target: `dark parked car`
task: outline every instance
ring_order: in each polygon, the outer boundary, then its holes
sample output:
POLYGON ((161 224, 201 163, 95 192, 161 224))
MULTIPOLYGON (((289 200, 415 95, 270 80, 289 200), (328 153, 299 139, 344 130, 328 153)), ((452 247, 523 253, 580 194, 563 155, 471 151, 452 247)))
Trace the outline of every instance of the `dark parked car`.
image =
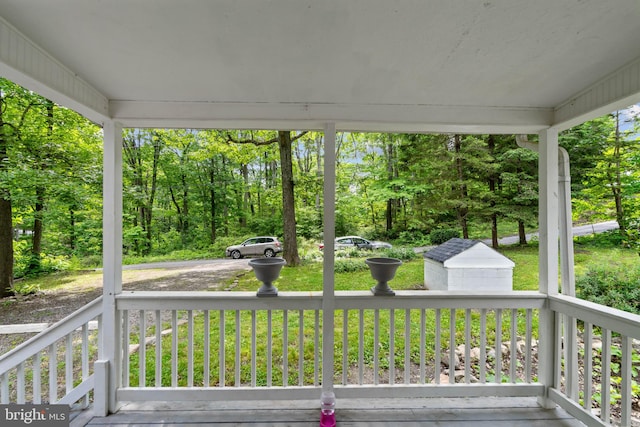
POLYGON ((283 252, 283 247, 277 237, 269 236, 259 236, 250 238, 238 245, 230 246, 226 248, 226 256, 237 259, 247 256, 256 256, 263 255, 266 257, 273 257, 278 253, 283 252))
MULTIPOLYGON (((389 243, 380 241, 371 241, 363 238, 359 236, 345 236, 343 237, 339 237, 335 239, 334 248, 335 250, 353 248, 364 249, 368 249, 372 250, 375 249, 390 248, 393 246, 389 243)), ((324 247, 324 244, 320 244, 321 251, 324 247)))

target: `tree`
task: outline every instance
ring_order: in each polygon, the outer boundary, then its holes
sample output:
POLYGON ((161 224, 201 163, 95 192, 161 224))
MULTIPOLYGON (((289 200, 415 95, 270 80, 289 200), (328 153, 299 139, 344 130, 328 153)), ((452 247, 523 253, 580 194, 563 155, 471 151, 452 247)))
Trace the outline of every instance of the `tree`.
POLYGON ((266 145, 278 142, 280 154, 280 164, 282 171, 282 192, 283 214, 283 238, 284 249, 283 256, 289 266, 296 266, 300 264, 300 259, 298 254, 296 225, 295 218, 295 204, 293 178, 292 155, 292 143, 306 134, 308 132, 302 132, 291 138, 291 131, 278 131, 277 136, 269 139, 256 139, 251 136, 244 139, 235 139, 229 133, 228 138, 230 142, 239 143, 248 143, 256 145, 266 145))
POLYGON ((136 212, 133 221, 134 227, 141 226, 144 238, 135 240, 136 252, 143 255, 149 254, 152 249, 152 238, 153 210, 157 189, 159 159, 164 144, 163 140, 156 131, 135 129, 126 131, 123 140, 123 154, 124 162, 131 174, 131 186, 128 186, 128 192, 133 198, 134 208, 136 212), (151 170, 148 172, 149 166, 151 170))
POLYGON ((13 266, 14 261, 13 244, 13 238, 12 197, 11 190, 13 175, 11 168, 12 160, 9 153, 12 146, 19 137, 21 131, 25 125, 28 115, 34 106, 38 103, 38 99, 32 94, 5 79, 0 78, 0 297, 9 295, 13 286, 13 277, 14 273, 13 266))

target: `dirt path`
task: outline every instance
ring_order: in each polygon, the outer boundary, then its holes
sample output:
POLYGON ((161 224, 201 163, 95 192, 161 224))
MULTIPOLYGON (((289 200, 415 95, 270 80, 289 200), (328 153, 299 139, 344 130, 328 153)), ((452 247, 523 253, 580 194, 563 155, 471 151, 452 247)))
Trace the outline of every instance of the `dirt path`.
MULTIPOLYGON (((93 272, 79 278, 74 276, 62 275, 59 278, 61 286, 57 291, 45 291, 32 295, 6 298, 0 299, 0 328, 4 325, 39 323, 47 323, 52 324, 62 319, 96 298, 102 294, 102 276, 100 272, 93 272)), ((123 290, 158 291, 187 291, 224 290, 235 278, 251 270, 245 260, 216 260, 209 262, 192 262, 164 264, 162 268, 143 269, 129 268, 123 271, 123 290)), ((28 333, 7 335, 0 332, 0 355, 34 335, 28 333)))

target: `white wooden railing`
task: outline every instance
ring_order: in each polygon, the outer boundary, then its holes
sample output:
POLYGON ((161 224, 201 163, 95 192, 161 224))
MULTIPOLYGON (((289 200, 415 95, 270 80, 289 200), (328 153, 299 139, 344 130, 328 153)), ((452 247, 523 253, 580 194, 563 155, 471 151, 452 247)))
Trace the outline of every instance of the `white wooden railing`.
POLYGON ((97 358, 102 307, 102 298, 99 298, 48 328, 0 357, 0 404, 15 403, 50 403, 89 406, 91 393, 94 388, 93 363, 97 358))
POLYGON ((281 292, 277 298, 256 298, 254 293, 204 292, 125 292, 117 296, 117 307, 123 320, 121 372, 117 398, 122 401, 191 399, 198 400, 229 399, 316 399, 322 376, 322 332, 328 330, 334 332, 334 386, 337 397, 385 397, 392 388, 394 396, 536 396, 542 394, 544 386, 536 381, 536 367, 532 356, 535 350, 534 324, 546 300, 543 294, 532 292, 499 293, 480 295, 466 293, 403 291, 392 297, 375 297, 367 292, 336 292, 334 324, 324 330, 321 322, 322 293, 281 292), (441 377, 441 366, 455 366, 450 375, 441 377))
POLYGON ((549 308, 556 313, 555 320, 556 351, 554 387, 550 390, 549 397, 576 418, 588 425, 608 425, 613 422, 617 425, 630 426, 632 414, 632 396, 633 372, 640 370, 640 355, 638 350, 633 348, 633 340, 640 340, 640 316, 564 295, 549 296, 549 308))
MULTIPOLYGON (((322 378, 322 357, 333 356, 333 387, 338 398, 517 396, 546 396, 587 425, 631 425, 633 373, 640 368, 633 340, 640 340, 640 316, 563 295, 548 296, 535 292, 517 292, 482 294, 424 291, 398 291, 394 297, 375 297, 367 292, 335 292, 333 325, 322 325, 322 293, 282 292, 275 298, 257 298, 253 292, 124 292, 116 296, 117 319, 121 319, 119 359, 110 362, 117 372, 116 396, 119 401, 182 400, 318 399, 322 378), (544 316, 554 318, 553 336, 541 338, 552 355, 554 379, 548 386, 538 381, 537 321, 544 316), (323 333, 333 333, 335 346, 329 354, 322 351, 323 333)), ((101 321, 102 302, 100 298, 4 355, 0 357, 0 403, 77 403, 87 407, 97 386, 103 391, 107 384, 94 384, 94 376, 99 338, 91 324, 101 321)))

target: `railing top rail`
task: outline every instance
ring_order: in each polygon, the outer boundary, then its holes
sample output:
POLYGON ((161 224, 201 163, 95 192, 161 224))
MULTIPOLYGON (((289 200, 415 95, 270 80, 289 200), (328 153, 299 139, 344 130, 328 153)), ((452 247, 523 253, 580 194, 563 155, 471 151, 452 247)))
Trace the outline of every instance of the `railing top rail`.
MULTIPOLYGON (((321 309, 323 296, 322 292, 279 292, 278 297, 257 297, 254 292, 212 292, 130 291, 116 295, 118 309, 172 310, 179 309, 204 310, 221 310, 228 309, 251 310, 287 309, 294 310, 312 310, 321 309)), ((546 295, 536 292, 527 291, 478 293, 468 292, 420 291, 396 291, 396 295, 391 297, 374 296, 369 291, 336 291, 335 296, 335 309, 398 309, 421 308, 484 308, 488 309, 505 308, 543 308, 546 300, 546 295)))
POLYGON ((0 357, 0 375, 1 375, 34 355, 93 319, 102 313, 102 297, 98 297, 97 299, 82 307, 63 319, 1 356, 0 357))
POLYGON ((640 315, 638 315, 574 297, 558 294, 549 296, 549 301, 550 309, 605 328, 632 338, 640 339, 640 315))

